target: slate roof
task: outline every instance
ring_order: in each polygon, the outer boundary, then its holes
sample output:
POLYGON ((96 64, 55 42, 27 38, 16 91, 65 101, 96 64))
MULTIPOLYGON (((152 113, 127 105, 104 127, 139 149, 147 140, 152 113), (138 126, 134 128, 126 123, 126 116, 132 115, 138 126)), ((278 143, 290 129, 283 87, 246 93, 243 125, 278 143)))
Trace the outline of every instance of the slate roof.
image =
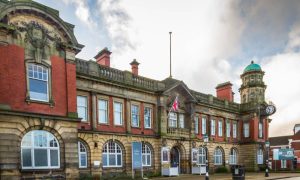
POLYGON ((270 146, 275 146, 284 145, 288 145, 289 141, 288 143, 288 139, 291 139, 292 137, 290 134, 289 136, 285 136, 271 137, 269 138, 270 146))

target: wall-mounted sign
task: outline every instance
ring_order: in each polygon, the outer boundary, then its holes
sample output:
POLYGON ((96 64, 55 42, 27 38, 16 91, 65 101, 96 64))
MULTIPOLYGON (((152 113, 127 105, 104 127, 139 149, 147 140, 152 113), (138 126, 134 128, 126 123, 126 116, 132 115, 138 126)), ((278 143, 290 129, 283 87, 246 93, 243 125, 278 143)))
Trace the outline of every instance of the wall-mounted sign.
POLYGON ((293 160, 294 158, 294 149, 273 149, 273 160, 293 160))
POLYGON ((142 143, 140 142, 132 142, 132 168, 135 169, 141 169, 142 167, 142 143))

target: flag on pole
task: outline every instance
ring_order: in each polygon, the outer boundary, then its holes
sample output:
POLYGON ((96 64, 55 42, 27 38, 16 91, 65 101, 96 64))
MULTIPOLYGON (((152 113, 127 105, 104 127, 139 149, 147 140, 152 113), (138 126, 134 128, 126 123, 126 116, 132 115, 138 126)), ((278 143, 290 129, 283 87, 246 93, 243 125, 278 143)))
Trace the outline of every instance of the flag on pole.
POLYGON ((171 110, 172 111, 178 111, 178 103, 179 105, 178 101, 178 97, 177 95, 172 105, 171 110))

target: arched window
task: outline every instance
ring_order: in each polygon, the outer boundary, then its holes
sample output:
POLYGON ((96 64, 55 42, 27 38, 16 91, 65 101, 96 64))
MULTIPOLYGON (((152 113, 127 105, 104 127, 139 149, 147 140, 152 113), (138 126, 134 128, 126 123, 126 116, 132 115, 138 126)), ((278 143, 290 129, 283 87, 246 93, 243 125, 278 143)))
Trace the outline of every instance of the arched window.
POLYGON ((200 147, 198 151, 198 164, 206 164, 206 149, 204 147, 200 147))
POLYGON ((49 88, 48 84, 49 80, 48 68, 43 66, 32 63, 29 63, 27 66, 28 87, 29 95, 30 99, 33 100, 44 101, 48 102, 49 100, 49 88))
POLYGON ((150 147, 146 144, 143 144, 142 149, 142 165, 145 166, 151 166, 151 151, 150 147))
POLYGON ((263 151, 260 147, 260 149, 258 149, 257 154, 257 164, 263 164, 263 151))
POLYGON ((222 163, 222 157, 223 159, 222 154, 222 150, 220 148, 216 148, 214 152, 214 164, 217 165, 222 165, 223 161, 222 163))
POLYGON ((103 167, 122 167, 122 150, 120 146, 120 145, 115 142, 111 141, 110 141, 106 143, 103 148, 102 153, 103 167))
POLYGON ((229 164, 233 165, 237 164, 237 150, 233 148, 230 150, 230 154, 229 158, 230 156, 229 163, 229 164))
POLYGON ((78 151, 79 155, 78 153, 79 161, 79 168, 87 168, 87 149, 82 142, 79 141, 78 144, 78 151))
POLYGON ((22 167, 24 169, 48 169, 59 168, 60 166, 60 157, 59 144, 56 138, 50 133, 46 131, 40 130, 35 130, 28 132, 23 138, 21 143, 21 147, 22 167))

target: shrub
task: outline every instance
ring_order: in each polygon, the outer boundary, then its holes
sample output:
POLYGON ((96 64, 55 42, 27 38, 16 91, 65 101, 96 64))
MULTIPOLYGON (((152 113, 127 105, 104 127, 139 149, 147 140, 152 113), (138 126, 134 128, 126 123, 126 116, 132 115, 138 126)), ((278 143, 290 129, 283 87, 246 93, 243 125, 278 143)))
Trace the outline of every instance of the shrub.
POLYGON ((224 166, 216 168, 215 172, 218 173, 228 173, 228 169, 225 167, 224 166))

